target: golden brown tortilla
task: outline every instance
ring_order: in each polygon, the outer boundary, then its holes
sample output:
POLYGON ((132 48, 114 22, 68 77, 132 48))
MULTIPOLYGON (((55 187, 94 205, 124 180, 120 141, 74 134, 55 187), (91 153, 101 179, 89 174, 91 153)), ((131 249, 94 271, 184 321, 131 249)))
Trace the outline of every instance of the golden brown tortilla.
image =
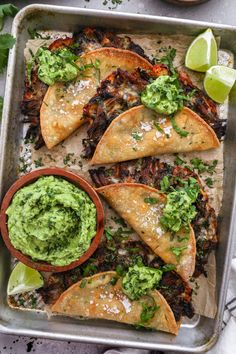
POLYGON ((216 134, 208 124, 194 112, 188 108, 185 108, 175 116, 175 120, 178 127, 188 132, 187 138, 180 136, 173 128, 170 119, 162 117, 155 112, 143 106, 137 106, 119 115, 110 125, 98 144, 91 162, 93 164, 99 164, 119 162, 143 157, 159 155, 167 153, 171 153, 197 151, 206 150, 218 147, 220 144, 216 134), (158 129, 156 123, 158 123, 163 132, 158 129))
POLYGON ((107 201, 111 206, 137 233, 141 238, 153 251, 157 255, 162 258, 164 262, 176 265, 176 272, 181 275, 184 280, 188 281, 195 269, 196 245, 194 230, 190 226, 190 234, 188 235, 181 230, 173 237, 170 232, 165 231, 161 226, 160 219, 166 200, 166 196, 155 189, 145 185, 132 183, 117 183, 98 188, 97 190, 107 201), (184 248, 179 257, 173 251, 178 247, 184 248), (146 198, 156 198, 157 204, 149 204, 146 198))
POLYGON ((122 292, 121 279, 118 279, 115 285, 111 285, 111 279, 117 276, 116 272, 108 272, 100 273, 88 278, 85 278, 72 286, 64 292, 52 307, 51 309, 54 314, 60 314, 75 317, 79 317, 80 316, 88 318, 105 319, 130 324, 140 324, 140 315, 142 311, 142 303, 145 303, 151 300, 155 302, 158 308, 153 318, 148 321, 144 326, 178 335, 179 324, 177 324, 172 311, 170 307, 162 295, 156 290, 150 291, 150 293, 136 301, 132 301, 122 292))
POLYGON ((40 122, 43 138, 48 148, 50 149, 69 136, 84 122, 83 117, 83 107, 96 92, 96 90, 102 80, 106 78, 109 74, 119 68, 131 72, 138 67, 147 70, 152 70, 152 65, 146 60, 134 52, 113 48, 101 48, 84 54, 76 63, 79 66, 93 63, 100 63, 97 69, 93 67, 87 69, 80 74, 75 82, 70 84, 57 83, 49 88, 44 98, 40 113, 40 122))

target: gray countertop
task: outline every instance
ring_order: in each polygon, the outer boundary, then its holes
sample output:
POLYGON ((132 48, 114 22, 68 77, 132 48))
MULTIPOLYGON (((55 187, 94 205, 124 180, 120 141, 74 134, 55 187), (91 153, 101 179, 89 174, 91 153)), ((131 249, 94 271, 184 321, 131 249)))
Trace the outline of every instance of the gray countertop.
MULTIPOLYGON (((38 2, 46 4, 72 6, 86 8, 92 8, 116 11, 140 13, 165 16, 198 20, 227 24, 236 25, 236 0, 211 0, 203 4, 191 7, 181 7, 174 5, 168 4, 161 0, 123 0, 121 5, 120 3, 115 10, 111 0, 55 0, 47 1, 43 0, 38 2)), ((30 352, 37 354, 100 354, 106 349, 102 346, 97 346, 89 344, 75 343, 44 340, 35 338, 17 337, 0 334, 0 353, 5 354, 22 354, 30 352)), ((38 1, 10 1, 15 5, 21 8, 38 1)), ((5 83, 5 76, 0 74, 0 95, 3 95, 5 83)), ((9 18, 3 31, 10 31, 11 21, 9 18)), ((0 4, 10 2, 1 0, 0 4)))

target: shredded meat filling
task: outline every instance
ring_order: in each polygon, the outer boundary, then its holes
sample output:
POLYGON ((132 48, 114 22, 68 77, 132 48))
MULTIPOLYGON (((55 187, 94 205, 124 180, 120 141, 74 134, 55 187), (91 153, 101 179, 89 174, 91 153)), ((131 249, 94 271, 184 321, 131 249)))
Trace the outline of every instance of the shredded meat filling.
MULTIPOLYGON (((140 94, 149 82, 150 78, 146 73, 138 69, 129 76, 120 70, 110 75, 107 79, 103 81, 98 89, 97 93, 88 103, 84 108, 84 118, 90 121, 90 126, 88 130, 88 137, 83 141, 84 149, 84 157, 91 158, 100 139, 112 120, 125 111, 141 103, 140 98, 140 94), (119 81, 121 86, 119 89, 119 81)), ((114 47, 133 51, 151 62, 152 62, 141 47, 133 42, 128 36, 122 37, 118 36, 114 33, 92 28, 85 28, 70 38, 57 39, 49 46, 49 50, 55 51, 61 48, 73 46, 73 52, 79 55, 101 47, 114 47)), ((30 123, 26 138, 35 141, 35 148, 39 149, 44 143, 40 127, 40 109, 48 86, 41 82, 37 76, 37 67, 32 73, 31 86, 27 78, 25 81, 25 90, 22 105, 22 112, 26 117, 23 122, 30 123), (34 114, 31 112, 32 106, 34 114)), ((225 120, 220 120, 217 111, 217 105, 201 90, 194 85, 189 77, 184 71, 179 71, 179 79, 182 87, 186 95, 192 93, 191 99, 184 104, 190 108, 201 116, 215 131, 220 140, 225 134, 226 124, 225 120)), ((153 66, 153 78, 163 75, 170 75, 170 71, 166 65, 159 63, 153 66)))
POLYGON ((145 86, 149 83, 150 77, 145 71, 138 68, 132 73, 119 69, 107 77, 101 84, 97 91, 97 93, 84 107, 84 118, 91 122, 87 132, 88 138, 83 140, 84 150, 84 158, 91 158, 102 136, 112 121, 120 114, 133 107, 141 104, 140 93, 144 90, 145 86))
POLYGON ((142 48, 131 40, 129 36, 121 37, 112 32, 107 31, 99 29, 91 28, 85 28, 74 35, 74 40, 78 45, 77 54, 80 55, 86 52, 97 49, 101 47, 111 47, 123 49, 132 51, 136 53, 144 58, 150 62, 151 62, 150 58, 147 56, 142 48))
MULTIPOLYGON (((114 236, 112 241, 104 239, 94 254, 92 258, 76 269, 63 273, 53 274, 45 278, 45 283, 44 288, 37 290, 42 296, 46 304, 50 304, 54 303, 63 291, 84 277, 91 276, 96 273, 107 271, 116 270, 117 266, 122 266, 123 271, 127 271, 128 267, 134 264, 138 261, 147 266, 159 268, 164 265, 163 261, 158 257, 154 256, 151 250, 141 241, 133 241, 127 240, 114 236)), ((180 320, 182 316, 192 317, 194 313, 191 301, 191 295, 192 291, 186 282, 185 283, 178 274, 173 271, 167 271, 163 276, 157 288, 166 299, 170 306, 174 314, 176 321, 180 320)))

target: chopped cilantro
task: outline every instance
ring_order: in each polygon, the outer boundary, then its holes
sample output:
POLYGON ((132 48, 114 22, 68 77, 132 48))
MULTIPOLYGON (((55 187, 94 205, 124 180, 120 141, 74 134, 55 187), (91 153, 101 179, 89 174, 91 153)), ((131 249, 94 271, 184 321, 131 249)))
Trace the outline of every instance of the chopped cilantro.
POLYGON ((172 252, 176 257, 178 260, 181 256, 183 251, 187 249, 187 246, 182 246, 178 247, 171 247, 170 249, 172 252))
POLYGON ((159 200, 158 198, 150 197, 146 197, 148 198, 144 198, 144 202, 148 204, 156 204, 160 201, 159 200))
POLYGON ((158 122, 154 121, 153 124, 156 129, 161 133, 164 133, 164 130, 163 130, 158 122))
POLYGON ((104 228, 105 234, 105 235, 108 241, 109 241, 113 240, 113 236, 114 236, 113 232, 107 227, 104 228))
POLYGON ((110 218, 116 223, 124 227, 128 227, 127 226, 126 222, 121 218, 119 218, 115 216, 110 218))
POLYGON ((36 168, 44 166, 43 161, 42 163, 42 158, 41 156, 38 160, 34 160, 34 163, 36 168))
POLYGON ((155 305, 147 305, 146 303, 142 303, 142 311, 140 315, 141 324, 143 324, 149 322, 154 316, 156 312, 160 307, 161 306, 157 306, 155 302, 155 305))
POLYGON ((181 242, 189 240, 189 236, 184 236, 182 238, 179 234, 177 237, 178 242, 181 242))
POLYGON ((210 188, 214 187, 213 186, 213 179, 209 177, 210 178, 206 178, 205 181, 206 185, 210 188))
POLYGON ((118 264, 120 265, 117 265, 115 270, 118 276, 123 276, 125 272, 125 271, 122 265, 118 264))
POLYGON ((91 264, 86 265, 86 266, 83 270, 83 276, 85 277, 90 276, 94 274, 98 271, 97 266, 94 266, 96 265, 89 263, 91 264))
POLYGON ((171 123, 173 128, 176 132, 178 134, 182 137, 187 137, 189 133, 190 132, 186 132, 188 131, 182 129, 178 126, 174 117, 171 117, 171 123))
POLYGON ((88 279, 82 279, 81 283, 80 284, 80 288, 84 288, 86 286, 87 280, 88 279))
POLYGON ((179 157, 179 155, 176 155, 176 157, 174 161, 174 164, 178 166, 182 166, 185 162, 182 158, 179 157))
POLYGON ((75 164, 76 160, 77 159, 72 160, 73 156, 74 158, 74 153, 68 153, 64 158, 63 160, 64 164, 68 166, 68 165, 75 164))
POLYGON ((172 271, 176 269, 176 266, 172 264, 166 264, 162 267, 162 271, 165 272, 167 272, 172 271))
POLYGON ((118 280, 118 278, 114 276, 114 277, 111 278, 110 283, 110 284, 114 286, 116 284, 118 280))
POLYGON ((133 138, 137 141, 143 140, 142 139, 142 133, 138 132, 134 132, 131 134, 133 138))
POLYGON ((176 70, 175 70, 173 62, 175 58, 176 54, 176 49, 169 46, 168 48, 166 47, 164 47, 160 48, 159 52, 166 53, 160 58, 154 57, 154 62, 155 64, 160 63, 166 65, 170 70, 172 74, 176 74, 176 70))
POLYGON ((209 174, 213 174, 215 171, 215 167, 217 166, 218 162, 218 160, 213 160, 212 163, 208 163, 203 161, 202 159, 198 158, 193 158, 195 159, 191 159, 190 162, 195 170, 199 173, 202 174, 200 173, 208 172, 209 174))
POLYGON ((164 176, 160 183, 160 187, 161 191, 166 192, 170 187, 170 181, 168 176, 164 176))
POLYGON ((50 39, 50 38, 49 34, 48 36, 44 36, 38 32, 37 31, 36 29, 33 29, 29 27, 28 30, 27 29, 29 35, 31 39, 50 39))
POLYGON ((165 206, 163 210, 163 214, 160 220, 162 225, 168 230, 175 233, 179 231, 183 227, 188 230, 190 224, 197 214, 196 208, 193 204, 196 200, 198 196, 200 189, 199 185, 197 180, 191 177, 188 181, 186 181, 187 185, 171 192, 167 196, 167 201, 165 206))

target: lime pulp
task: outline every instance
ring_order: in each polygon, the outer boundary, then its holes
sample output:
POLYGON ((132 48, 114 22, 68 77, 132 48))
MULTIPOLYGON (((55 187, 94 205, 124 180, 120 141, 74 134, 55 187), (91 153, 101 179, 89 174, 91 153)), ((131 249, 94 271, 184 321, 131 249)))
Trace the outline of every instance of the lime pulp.
POLYGON ((190 45, 187 51, 185 59, 185 66, 190 69, 201 72, 205 72, 212 66, 217 65, 217 44, 214 36, 211 29, 207 29, 206 31, 202 33, 197 37, 196 37, 190 45))
POLYGON ((19 262, 14 268, 11 273, 8 283, 7 290, 7 294, 10 295, 14 295, 30 291, 35 290, 43 286, 44 283, 41 275, 38 271, 27 266, 20 262, 19 262))
POLYGON ((235 82, 236 78, 236 70, 228 67, 217 65, 216 66, 212 66, 206 73, 204 80, 204 88, 209 97, 211 98, 218 103, 223 103, 226 99, 235 82))

